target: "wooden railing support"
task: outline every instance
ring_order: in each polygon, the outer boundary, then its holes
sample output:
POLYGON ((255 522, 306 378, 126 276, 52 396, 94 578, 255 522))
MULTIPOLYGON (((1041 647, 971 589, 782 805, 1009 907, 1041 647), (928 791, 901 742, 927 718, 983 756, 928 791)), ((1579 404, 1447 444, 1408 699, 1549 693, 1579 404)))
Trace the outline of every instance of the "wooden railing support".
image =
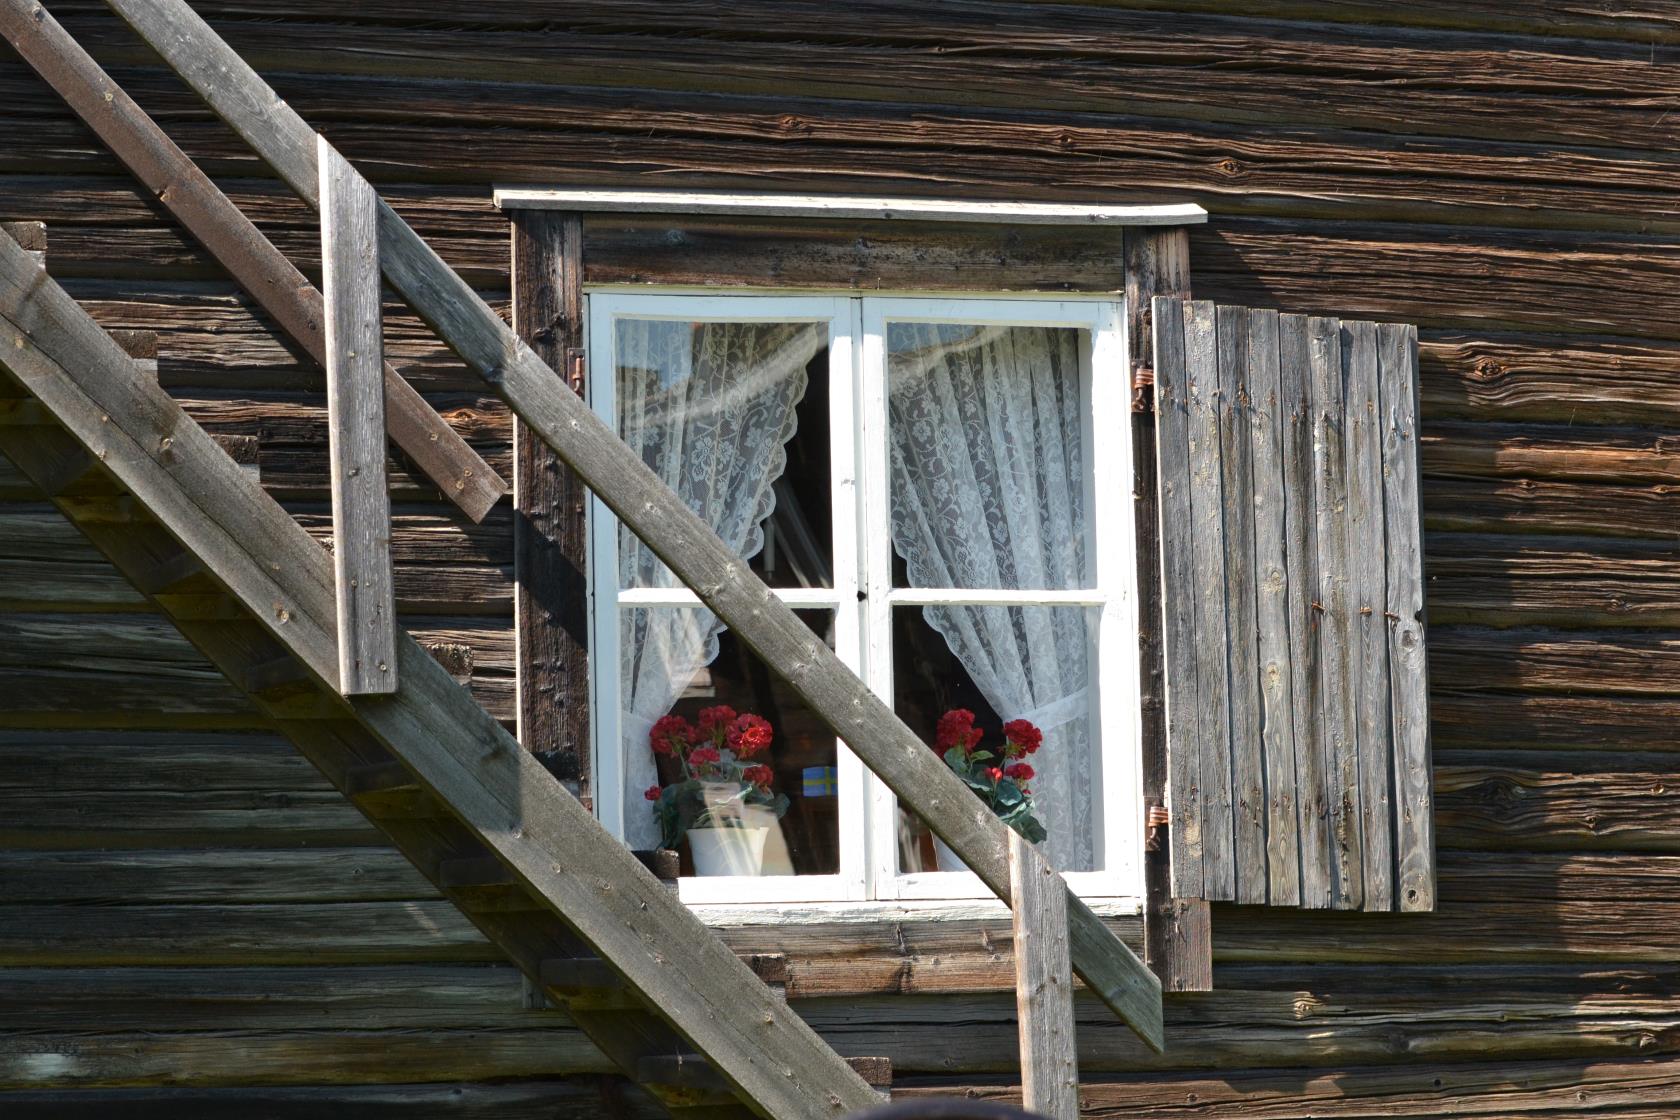
POLYGON ((1024 1106, 1050 1120, 1078 1120, 1079 1088, 1073 1003, 1073 979, 1069 955, 1066 892, 1060 876, 1029 841, 1011 830, 1009 841, 1018 1029, 1024 1106))
MULTIPOLYGON (((890 708, 865 685, 638 456, 506 324, 388 204, 379 202, 381 259, 386 278, 418 314, 505 400, 529 429, 546 441, 637 536, 793 689, 883 782, 939 835, 1000 899, 1010 901, 1008 830, 890 708)), ((317 140, 313 129, 182 0, 106 0, 111 7, 311 206, 320 207, 317 140)), ((1155 1050, 1162 1047, 1161 984, 1082 899, 1065 889, 1073 967, 1090 988, 1155 1050)))
POLYGON ((327 386, 340 692, 346 696, 391 693, 397 689, 394 579, 389 545, 390 515, 386 470, 381 298, 376 193, 326 140, 320 139, 321 234, 326 318, 327 386))

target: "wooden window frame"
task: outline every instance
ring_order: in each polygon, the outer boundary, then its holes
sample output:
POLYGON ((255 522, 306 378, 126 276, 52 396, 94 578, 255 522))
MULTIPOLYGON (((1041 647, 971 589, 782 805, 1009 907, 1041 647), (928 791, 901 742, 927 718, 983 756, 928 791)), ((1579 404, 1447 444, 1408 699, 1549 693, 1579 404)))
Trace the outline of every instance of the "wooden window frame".
MULTIPOLYGON (((1159 550, 1154 461, 1154 416, 1150 410, 1151 296, 1189 294, 1189 226, 1208 220, 1197 205, 1089 208, 1034 206, 1008 214, 1009 204, 949 203, 938 213, 905 200, 806 199, 790 207, 785 196, 725 196, 696 192, 538 191, 520 187, 495 192, 515 225, 515 319, 522 336, 581 390, 589 376, 580 359, 583 287, 654 285, 702 292, 755 286, 785 293, 822 290, 1037 294, 1123 293, 1131 364, 1138 398, 1132 422, 1140 625, 1139 664, 1143 803, 1150 815, 1146 828, 1142 952, 1169 991, 1204 990, 1211 985, 1211 943, 1207 903, 1171 898, 1166 827, 1155 815, 1165 795, 1166 768, 1160 633, 1159 550)), ((526 746, 554 754, 552 768, 588 801, 587 717, 586 636, 573 608, 581 596, 543 594, 542 585, 580 576, 584 491, 541 441, 526 440, 518 456, 528 483, 515 520, 528 542, 516 550, 521 728, 544 727, 526 746)), ((968 918, 996 903, 919 903, 915 919, 968 918)), ((904 921, 909 915, 894 903, 858 903, 857 921, 904 921)), ((721 925, 753 921, 727 906, 707 918, 721 925)), ((790 911, 775 922, 798 920, 790 911)))

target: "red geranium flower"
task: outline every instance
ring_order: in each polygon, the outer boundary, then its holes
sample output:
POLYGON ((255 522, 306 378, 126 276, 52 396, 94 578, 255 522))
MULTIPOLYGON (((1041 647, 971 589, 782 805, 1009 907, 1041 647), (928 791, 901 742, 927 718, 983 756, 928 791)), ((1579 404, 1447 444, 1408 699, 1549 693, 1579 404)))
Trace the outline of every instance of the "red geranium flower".
POLYGON ((941 755, 953 747, 959 747, 966 753, 971 752, 981 739, 981 732, 975 725, 975 714, 967 709, 956 709, 945 712, 940 718, 936 729, 935 748, 941 755))
POLYGON ((721 759, 720 753, 716 747, 705 746, 696 749, 689 755, 688 762, 691 767, 697 767, 702 765, 718 763, 721 759))
POLYGON ((1034 754, 1042 746, 1043 734, 1033 723, 1023 719, 1017 719, 1004 724, 1003 733, 1007 744, 1006 753, 1011 757, 1034 754))
POLYGON ((689 744, 692 729, 686 720, 675 714, 669 714, 656 721, 650 733, 650 741, 652 748, 656 753, 669 756, 676 756, 689 744))
POLYGON ((1004 776, 1004 771, 1000 768, 994 767, 990 767, 985 770, 986 775, 994 783, 1000 781, 1004 776))
POLYGON ((751 757, 767 750, 773 741, 773 729, 768 721, 757 715, 746 713, 734 719, 727 734, 727 744, 738 757, 751 757))
POLYGON ((745 768, 742 772, 742 779, 750 784, 761 787, 768 788, 774 778, 774 774, 771 768, 765 765, 756 765, 745 768))
POLYGON ((656 784, 648 788, 644 793, 644 797, 651 802, 658 801, 662 792, 661 787, 656 784))
POLYGON ((1024 782, 1031 779, 1035 776, 1035 771, 1031 766, 1025 763, 1015 763, 1006 767, 1004 772, 1007 777, 1018 782, 1024 782))
POLYGON ((737 711, 728 705, 718 705, 702 709, 697 716, 697 729, 701 732, 703 737, 711 737, 715 730, 725 727, 737 718, 737 711))

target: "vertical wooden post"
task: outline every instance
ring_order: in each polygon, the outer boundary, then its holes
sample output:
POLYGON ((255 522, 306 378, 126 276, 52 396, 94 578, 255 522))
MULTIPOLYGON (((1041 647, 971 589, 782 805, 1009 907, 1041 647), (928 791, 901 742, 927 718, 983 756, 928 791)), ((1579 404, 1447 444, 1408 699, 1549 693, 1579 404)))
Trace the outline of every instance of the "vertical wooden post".
MULTIPOLYGON (((582 800, 591 801, 587 587, 587 488, 545 441, 515 420, 515 595, 519 740, 582 800)), ((583 357, 582 220, 578 214, 523 209, 511 215, 515 329, 540 358, 567 377, 570 390, 582 394, 585 389, 583 357)))
POLYGON ((1073 981, 1068 936, 1067 893, 1060 876, 1028 841, 1012 830, 1008 833, 1019 1039, 1025 1108, 1054 1120, 1077 1120, 1079 1110, 1077 1056, 1073 1008, 1073 981))
MULTIPOLYGON (((1137 555, 1143 780, 1144 801, 1158 818, 1147 827, 1144 860, 1145 886, 1145 958, 1167 991, 1206 991, 1212 987, 1210 917, 1207 903, 1193 899, 1173 899, 1169 826, 1165 824, 1167 775, 1163 634, 1165 622, 1162 599, 1156 420, 1151 387, 1139 377, 1138 408, 1133 412, 1134 497, 1137 555)), ((1152 370, 1153 337, 1152 300, 1155 295, 1190 297, 1189 236, 1186 227, 1127 229, 1125 236, 1125 271, 1128 344, 1134 372, 1152 370)))
POLYGON ((333 512, 340 691, 347 696, 396 692, 397 678, 394 589, 389 545, 390 521, 386 469, 382 336, 382 291, 377 230, 377 196, 372 187, 321 137, 319 151, 332 507, 333 512))

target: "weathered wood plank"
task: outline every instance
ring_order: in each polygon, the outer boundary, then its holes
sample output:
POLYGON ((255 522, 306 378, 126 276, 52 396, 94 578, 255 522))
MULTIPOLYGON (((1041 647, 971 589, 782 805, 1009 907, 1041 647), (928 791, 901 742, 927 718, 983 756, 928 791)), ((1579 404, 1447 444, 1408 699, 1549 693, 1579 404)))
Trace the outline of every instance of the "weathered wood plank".
MULTIPOLYGON (((386 278, 469 364, 479 370, 525 421, 546 440, 717 614, 787 681, 886 783, 906 806, 923 817, 998 896, 1007 897, 1006 827, 980 805, 907 726, 781 603, 692 511, 672 498, 637 456, 614 435, 388 205, 381 205, 380 236, 386 278)), ((311 205, 319 206, 313 131, 189 8, 176 0, 113 0, 112 7, 311 205)), ((1069 895, 1070 934, 1076 971, 1144 1038, 1154 1040, 1160 1013, 1159 982, 1078 897, 1069 895)), ((846 1097, 862 1083, 818 1052, 810 1072, 831 1071, 846 1097)), ((721 1038, 710 1057, 734 1079, 748 1072, 723 1055, 721 1038)), ((737 1084, 762 1106, 770 1099, 737 1084)), ((763 1085, 765 1094, 781 1095, 785 1087, 763 1085)), ((789 1025, 787 1042, 804 1036, 789 1025)))
POLYGON ((1419 472, 1417 453, 1418 399, 1417 344, 1415 328, 1385 324, 1378 327, 1382 445, 1383 511, 1386 539, 1387 638, 1395 809, 1395 898, 1401 910, 1432 910, 1434 903, 1434 785, 1430 767, 1427 664, 1424 652, 1424 579, 1421 534, 1421 509, 1413 510, 1419 472))
MULTIPOLYGON (((589 490, 547 443, 515 421, 515 612, 518 640, 519 738, 525 748, 538 754, 556 776, 583 799, 591 796, 587 511, 589 490)), ((575 215, 523 212, 513 215, 514 326, 522 339, 548 364, 559 371, 571 363, 571 389, 581 394, 587 387, 583 358, 582 220, 575 215)))
POLYGON ((1360 824, 1357 743, 1353 703, 1356 681, 1350 643, 1354 632, 1348 614, 1349 544, 1347 534, 1346 404, 1341 323, 1334 319, 1315 317, 1308 320, 1313 421, 1313 503, 1315 523, 1317 594, 1310 609, 1316 621, 1317 661, 1321 676, 1318 717, 1324 741, 1332 906, 1359 909, 1363 901, 1362 837, 1360 824))
POLYGON ((1079 1086, 1073 1006, 1073 977, 1068 953, 1066 894, 1059 876, 1025 839, 1013 831, 1009 840, 1018 1028, 1023 1097, 1028 1108, 1052 1120, 1077 1120, 1079 1113, 1079 1086))
POLYGON ((390 539, 390 510, 385 471, 385 403, 380 282, 375 192, 322 137, 319 152, 327 379, 334 534, 334 558, 339 690, 346 696, 388 694, 397 691, 396 627, 390 539))
POLYGON ((1267 900, 1271 905, 1298 906, 1301 900, 1296 739, 1307 731, 1295 727, 1291 655, 1292 643, 1289 595, 1299 592, 1288 582, 1287 523, 1290 491, 1286 482, 1284 460, 1285 401, 1282 386, 1279 316, 1275 311, 1255 310, 1248 313, 1248 368, 1254 516, 1254 558, 1260 722, 1259 736, 1264 770, 1267 900))
POLYGON ((1204 888, 1202 821, 1204 814, 1200 756, 1201 709, 1198 703, 1197 614, 1200 596, 1196 593, 1194 536, 1174 530, 1192 523, 1190 374, 1185 351, 1188 307, 1171 298, 1157 297, 1154 302, 1154 386, 1158 442, 1162 601, 1165 660, 1165 702, 1172 819, 1170 825, 1172 894, 1199 898, 1204 888))
MULTIPOLYGON (((550 1076, 532 1080, 346 1085, 251 1086, 12 1090, 7 1101, 20 1110, 50 1110, 53 1116, 74 1120, 119 1114, 130 1120, 218 1120, 256 1113, 268 1120, 314 1120, 323 1115, 353 1114, 362 1120, 401 1120, 418 1114, 445 1120, 598 1120, 605 1096, 614 1101, 625 1120, 651 1120, 664 1114, 654 1101, 635 1087, 585 1075, 577 1077, 550 1076)), ((521 1033, 514 1046, 523 1053, 536 1046, 521 1033)), ((517 1066, 518 1056, 495 1064, 502 1072, 517 1066)), ((334 1072, 328 1067, 322 1078, 331 1078, 334 1072)))
POLYGON ((1267 898, 1267 814, 1258 651, 1254 486, 1252 468, 1253 414, 1248 373, 1248 309, 1221 305, 1215 309, 1219 393, 1218 400, 1221 478, 1220 497, 1225 552, 1226 640, 1223 644, 1229 668, 1230 739, 1237 901, 1263 904, 1267 898))
MULTIPOLYGON (((1347 487, 1346 528, 1348 547, 1345 604, 1353 677, 1350 681, 1359 789, 1357 815, 1360 838, 1364 908, 1378 910, 1392 909, 1394 892, 1393 783, 1395 770, 1391 740, 1386 551, 1381 417, 1376 323, 1344 320, 1342 329, 1347 487)), ((1408 493, 1396 489, 1395 498, 1405 502, 1408 493)))
MULTIPOLYGON (((1211 938, 1206 929, 1208 904, 1196 899, 1175 900, 1173 866, 1177 824, 1170 814, 1173 759, 1169 747, 1165 645, 1167 628, 1189 622, 1179 611, 1169 615, 1165 590, 1158 406, 1152 392, 1136 390, 1132 419, 1134 533, 1137 564, 1140 744, 1143 802, 1148 814, 1158 807, 1166 813, 1164 824, 1146 823, 1144 865, 1145 959, 1168 990, 1206 990, 1211 984, 1211 938)), ((1125 233, 1127 339, 1133 373, 1156 366, 1154 332, 1158 327, 1173 334, 1167 345, 1176 347, 1175 368, 1182 370, 1182 316, 1173 308, 1159 320, 1155 299, 1159 296, 1189 297, 1188 239, 1186 231, 1180 230, 1130 230, 1125 233)), ((1181 392, 1172 422, 1180 427, 1174 441, 1182 464, 1185 419, 1181 392)), ((1200 810, 1198 805, 1181 819, 1194 822, 1199 844, 1200 810)), ((1172 470, 1173 485, 1184 491, 1184 471, 1172 470)), ((1193 788, 1200 777, 1187 777, 1193 788)))
POLYGON ((1191 494, 1192 573, 1196 620, 1193 654, 1196 662, 1196 724, 1201 790, 1204 883, 1199 898, 1234 899, 1238 880, 1235 829, 1235 793, 1231 762, 1231 702, 1227 650, 1228 633, 1223 506, 1220 428, 1220 391, 1215 305, 1201 300, 1183 303, 1189 415, 1189 482, 1191 494))
MULTIPOLYGON (((132 171, 279 324, 324 368, 327 350, 322 296, 156 124, 39 5, 16 0, 0 3, 0 31, 132 171)), ((480 519, 508 488, 502 480, 395 372, 382 364, 379 372, 391 401, 391 437, 472 519, 480 519)))
POLYGON ((1328 791, 1328 738, 1321 715, 1320 612, 1314 609, 1319 583, 1314 445, 1317 408, 1313 397, 1312 354, 1308 318, 1298 315, 1281 315, 1279 321, 1281 463, 1286 538, 1284 545, 1291 706, 1298 799, 1301 905, 1315 910, 1331 905, 1330 827, 1328 791))

